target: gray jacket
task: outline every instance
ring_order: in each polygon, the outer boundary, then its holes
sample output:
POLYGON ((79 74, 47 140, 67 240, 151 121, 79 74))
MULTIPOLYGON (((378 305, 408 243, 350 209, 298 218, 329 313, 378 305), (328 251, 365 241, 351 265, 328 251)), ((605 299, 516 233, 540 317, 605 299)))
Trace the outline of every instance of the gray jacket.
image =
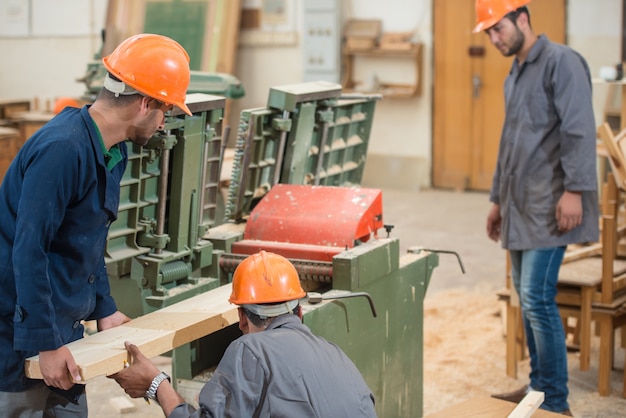
POLYGON ((599 207, 597 189, 595 120, 592 106, 590 73, 584 58, 570 48, 551 42, 542 34, 532 48, 525 62, 521 65, 515 60, 505 83, 506 115, 501 138, 497 165, 493 180, 490 201, 499 204, 503 219, 501 231, 502 247, 512 250, 526 250, 535 248, 563 246, 567 244, 598 241, 598 225, 599 207), (581 225, 566 233, 559 233, 555 214, 557 202, 566 190, 582 192, 583 220, 581 225))
POLYGON ((230 344, 210 381, 204 386, 199 396, 200 409, 196 411, 187 404, 180 405, 170 414, 170 418, 189 417, 280 417, 299 418, 312 417, 337 418, 376 417, 374 406, 374 397, 358 370, 348 357, 337 346, 312 333, 295 314, 285 314, 276 318, 265 331, 244 335, 230 344))

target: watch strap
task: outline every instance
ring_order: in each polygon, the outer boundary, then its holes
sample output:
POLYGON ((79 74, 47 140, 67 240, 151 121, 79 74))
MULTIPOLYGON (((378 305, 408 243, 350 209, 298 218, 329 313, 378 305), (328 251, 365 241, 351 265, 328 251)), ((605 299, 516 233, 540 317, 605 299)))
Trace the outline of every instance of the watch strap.
POLYGON ((151 399, 156 401, 156 395, 159 385, 165 380, 171 381, 171 379, 166 373, 161 371, 152 381, 149 388, 146 392, 145 397, 147 399, 151 399))

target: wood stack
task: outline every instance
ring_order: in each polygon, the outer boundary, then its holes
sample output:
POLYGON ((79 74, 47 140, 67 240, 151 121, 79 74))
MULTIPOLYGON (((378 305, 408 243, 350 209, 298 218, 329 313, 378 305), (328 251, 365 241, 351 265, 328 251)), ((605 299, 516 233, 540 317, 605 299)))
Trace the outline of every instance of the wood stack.
POLYGON ((383 33, 380 40, 379 48, 383 50, 394 51, 407 51, 411 50, 414 46, 413 40, 414 32, 412 31, 407 31, 405 32, 393 32, 383 33))
POLYGON ((347 22, 344 33, 346 48, 350 50, 369 50, 374 48, 377 46, 382 30, 382 21, 377 19, 351 19, 347 22))
POLYGON ((52 114, 45 112, 39 112, 32 109, 37 107, 38 103, 35 100, 35 106, 31 106, 31 100, 6 100, 0 102, 0 182, 1 182, 9 166, 26 140, 37 130, 44 124, 51 119, 52 114))
POLYGON ((27 112, 31 110, 31 104, 30 100, 5 100, 0 102, 0 120, 4 121, 10 119, 17 113, 27 112))

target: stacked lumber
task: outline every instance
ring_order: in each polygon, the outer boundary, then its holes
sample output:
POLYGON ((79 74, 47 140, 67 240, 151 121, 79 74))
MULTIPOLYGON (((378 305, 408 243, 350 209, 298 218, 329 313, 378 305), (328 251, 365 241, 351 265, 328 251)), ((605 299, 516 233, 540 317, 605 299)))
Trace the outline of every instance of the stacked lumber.
POLYGON ((346 48, 350 50, 369 50, 375 48, 378 43, 382 28, 382 21, 378 19, 349 19, 344 30, 345 44, 346 48))
POLYGON ((411 50, 414 46, 413 37, 415 32, 411 31, 407 31, 405 32, 391 32, 383 33, 380 40, 379 48, 383 50, 394 51, 407 51, 411 50))

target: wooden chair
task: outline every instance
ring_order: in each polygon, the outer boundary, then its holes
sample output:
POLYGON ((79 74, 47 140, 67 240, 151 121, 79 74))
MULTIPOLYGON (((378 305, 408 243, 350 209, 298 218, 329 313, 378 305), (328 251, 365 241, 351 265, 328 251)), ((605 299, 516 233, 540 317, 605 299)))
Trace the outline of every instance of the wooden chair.
POLYGON ((597 136, 601 139, 606 151, 618 188, 626 191, 626 129, 623 130, 615 136, 609 124, 606 122, 598 127, 597 136))
POLYGON ((618 233, 616 219, 618 215, 619 201, 619 191, 613 174, 609 174, 603 188, 602 196, 601 237, 600 242, 567 252, 560 270, 556 301, 559 306, 566 328, 567 318, 573 317, 577 319, 574 342, 579 342, 580 354, 580 370, 589 370, 590 356, 592 309, 595 295, 595 302, 600 302, 599 298, 596 294, 599 290, 609 288, 616 273, 620 274, 626 272, 626 260, 616 260, 616 245, 618 233))
MULTIPOLYGON (((580 257, 569 260, 565 259, 561 269, 556 300, 563 318, 577 317, 576 330, 579 334, 580 348, 580 369, 585 370, 589 369, 592 320, 596 322, 600 338, 598 389, 600 396, 608 396, 610 389, 610 374, 613 364, 614 337, 615 329, 622 327, 622 334, 626 335, 626 261, 616 258, 618 240, 624 236, 624 228, 619 226, 620 190, 626 188, 626 160, 624 152, 626 148, 626 129, 615 137, 609 125, 605 123, 598 128, 598 135, 603 141, 612 169, 602 190, 601 242, 601 257, 580 257)), ((626 374, 624 384, 624 394, 626 397, 626 374)), ((622 346, 626 345, 623 337, 622 346)))
MULTIPOLYGON (((615 137, 613 131, 609 124, 605 122, 598 129, 597 133, 605 147, 612 170, 615 176, 615 181, 618 188, 614 191, 609 189, 610 199, 617 201, 617 206, 612 205, 610 200, 604 202, 604 209, 608 208, 613 211, 614 216, 619 219, 618 209, 620 201, 619 192, 626 190, 626 129, 622 129, 615 137)), ((616 301, 611 301, 611 295, 615 294, 623 296, 626 292, 625 285, 623 280, 614 280, 610 289, 606 288, 604 290, 602 304, 610 303, 615 306, 616 301)), ((616 239, 618 243, 626 234, 626 226, 620 226, 618 222, 616 239)), ((626 325, 622 329, 622 346, 626 349, 626 325)), ((624 391, 624 397, 626 397, 626 370, 625 368, 624 391)))
MULTIPOLYGON (((591 338, 591 323, 595 321, 600 338, 598 389, 601 396, 609 395, 610 375, 613 366, 614 333, 617 328, 622 328, 622 345, 626 348, 626 260, 616 259, 618 240, 624 236, 625 228, 619 226, 620 190, 626 190, 626 129, 615 136, 607 123, 598 128, 598 135, 604 142, 612 170, 602 188, 601 238, 599 242, 588 245, 568 248, 561 269, 556 300, 565 323, 567 318, 573 317, 577 319, 576 330, 576 338, 580 346, 580 369, 585 370, 589 369, 591 338)), ((522 359, 525 347, 521 319, 519 304, 516 300, 515 292, 511 290, 509 273, 507 269, 507 289, 501 294, 501 298, 507 301, 507 374, 512 377, 517 376, 517 362, 522 359)), ((626 372, 625 370, 624 395, 626 398, 626 372)))

